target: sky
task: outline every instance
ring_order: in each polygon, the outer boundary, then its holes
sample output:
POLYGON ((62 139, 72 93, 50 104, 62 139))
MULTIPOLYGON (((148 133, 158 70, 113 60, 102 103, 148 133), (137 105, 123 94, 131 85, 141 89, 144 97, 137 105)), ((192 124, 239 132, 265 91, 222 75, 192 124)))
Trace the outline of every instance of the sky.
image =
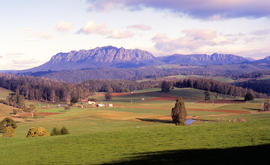
POLYGON ((219 53, 232 54, 259 59, 270 55, 270 0, 0 0, 0 70, 23 69, 31 68, 42 64, 50 60, 52 56, 60 52, 68 52, 73 50, 90 49, 109 45, 131 49, 137 48, 149 51, 156 56, 163 56, 177 53, 182 54, 192 54, 196 53, 205 54, 219 53))

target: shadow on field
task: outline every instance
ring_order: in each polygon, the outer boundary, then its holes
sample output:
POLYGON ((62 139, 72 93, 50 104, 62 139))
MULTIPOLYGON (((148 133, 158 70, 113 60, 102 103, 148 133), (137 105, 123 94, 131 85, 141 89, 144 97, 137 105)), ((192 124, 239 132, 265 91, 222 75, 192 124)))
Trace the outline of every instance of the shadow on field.
POLYGON ((156 152, 142 153, 123 161, 107 163, 113 165, 122 165, 126 164, 131 165, 140 165, 145 164, 162 165, 177 164, 181 165, 200 164, 207 164, 207 165, 211 164, 216 165, 235 164, 239 165, 250 164, 270 164, 269 154, 270 148, 270 144, 265 145, 254 146, 240 147, 231 148, 223 149, 201 149, 181 150, 177 150, 156 152))
POLYGON ((261 111, 262 109, 257 108, 253 108, 245 107, 245 109, 257 111, 261 111))
POLYGON ((151 122, 164 123, 172 123, 172 121, 171 120, 167 120, 155 119, 141 118, 135 118, 138 120, 147 122, 151 122))

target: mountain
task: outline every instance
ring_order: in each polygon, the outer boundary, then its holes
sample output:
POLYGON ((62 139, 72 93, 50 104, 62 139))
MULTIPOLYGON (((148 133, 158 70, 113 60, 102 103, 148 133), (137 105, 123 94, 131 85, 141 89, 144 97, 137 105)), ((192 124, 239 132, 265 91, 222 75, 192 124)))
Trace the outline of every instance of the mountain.
POLYGON ((160 57, 158 59, 163 62, 168 64, 172 64, 191 65, 216 65, 235 64, 239 64, 249 62, 250 60, 243 57, 229 54, 221 54, 215 53, 211 55, 202 54, 198 54, 186 55, 175 54, 170 56, 160 57))
POLYGON ((263 59, 258 60, 250 62, 252 64, 257 66, 270 68, 270 56, 269 56, 267 57, 266 57, 263 59))
POLYGON ((68 70, 76 70, 88 68, 103 68, 107 67, 124 68, 139 67, 147 65, 151 65, 159 63, 156 57, 155 57, 149 52, 137 49, 130 49, 118 48, 111 46, 107 46, 105 47, 98 47, 94 49, 88 50, 73 51, 66 53, 59 53, 52 57, 49 62, 37 67, 31 69, 26 71, 32 72, 43 71, 53 70, 51 71, 68 70))

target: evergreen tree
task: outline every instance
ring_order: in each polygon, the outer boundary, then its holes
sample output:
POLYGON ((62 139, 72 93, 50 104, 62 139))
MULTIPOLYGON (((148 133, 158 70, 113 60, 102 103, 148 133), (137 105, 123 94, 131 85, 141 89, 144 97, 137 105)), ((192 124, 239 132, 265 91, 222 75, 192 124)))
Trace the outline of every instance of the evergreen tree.
POLYGON ((209 101, 210 99, 210 95, 209 91, 205 91, 204 93, 205 97, 205 101, 209 101))
POLYGON ((177 125, 185 125, 186 116, 187 116, 185 105, 183 99, 181 97, 177 99, 175 105, 174 109, 173 107, 172 110, 171 114, 173 123, 175 123, 177 125))
POLYGON ((167 81, 163 81, 161 84, 161 92, 169 92, 172 86, 172 84, 171 83, 167 81))
POLYGON ((248 91, 245 96, 245 99, 243 100, 248 101, 254 100, 254 97, 252 93, 248 91))
POLYGON ((105 95, 105 100, 108 101, 112 99, 112 95, 111 92, 107 92, 105 95))
POLYGON ((270 111, 270 101, 268 100, 264 102, 264 111, 270 111))

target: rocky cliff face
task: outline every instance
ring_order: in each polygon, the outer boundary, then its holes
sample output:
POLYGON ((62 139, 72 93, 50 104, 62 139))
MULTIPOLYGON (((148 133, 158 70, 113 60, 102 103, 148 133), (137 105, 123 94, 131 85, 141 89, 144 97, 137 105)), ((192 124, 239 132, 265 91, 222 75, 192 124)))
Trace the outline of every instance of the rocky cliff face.
POLYGON ((149 52, 137 49, 130 49, 118 48, 111 46, 105 47, 98 47, 94 49, 88 50, 73 51, 66 53, 59 53, 52 57, 50 61, 38 67, 31 69, 31 71, 59 70, 72 70, 88 68, 109 67, 116 67, 120 68, 122 67, 127 68, 132 67, 136 67, 154 64, 158 62, 156 58, 149 52))

